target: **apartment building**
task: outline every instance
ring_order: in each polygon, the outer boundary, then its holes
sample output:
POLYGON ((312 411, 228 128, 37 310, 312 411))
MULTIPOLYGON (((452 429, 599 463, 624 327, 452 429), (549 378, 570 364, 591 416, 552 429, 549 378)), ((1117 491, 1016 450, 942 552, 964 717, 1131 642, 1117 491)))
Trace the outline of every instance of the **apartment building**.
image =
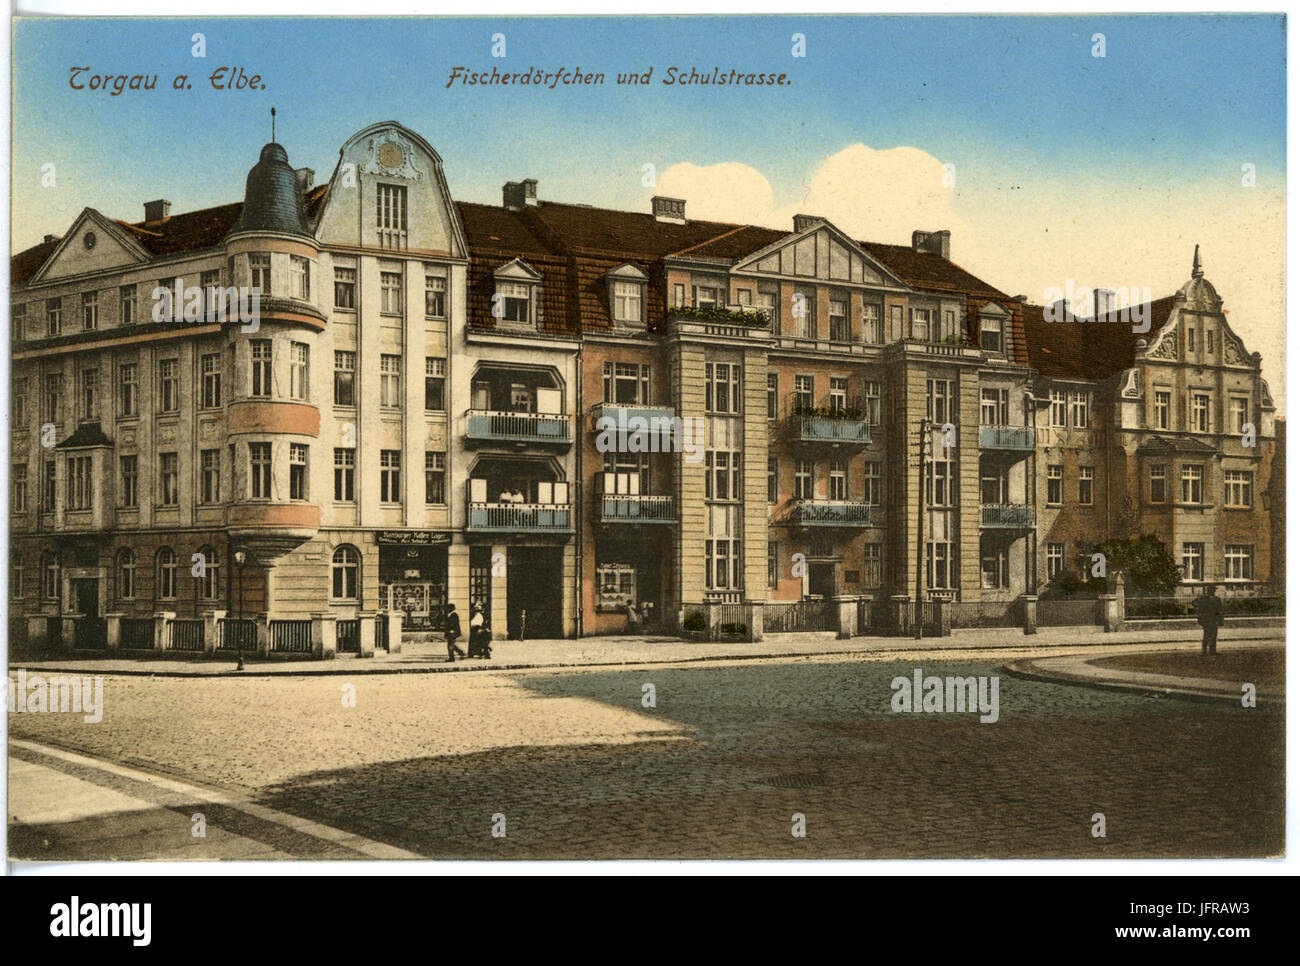
POLYGON ((500 206, 453 201, 434 148, 397 122, 376 123, 350 137, 325 185, 270 143, 247 176, 244 202, 177 215, 157 200, 132 224, 87 208, 66 232, 12 258, 11 609, 31 638, 70 615, 92 634, 104 615, 239 613, 284 619, 398 613, 407 632, 440 630, 447 604, 485 610, 496 636, 550 637, 623 632, 632 621, 670 631, 701 604, 770 604, 773 615, 797 601, 865 597, 871 621, 917 592, 949 597, 973 620, 1007 620, 1020 597, 1046 585, 1103 536, 1156 531, 1188 561, 1190 579, 1267 580, 1272 549, 1259 515, 1268 512, 1274 428, 1268 390, 1199 269, 1178 295, 1151 305, 1161 319, 1142 340, 1111 324, 1059 323, 959 268, 946 231, 916 231, 909 247, 854 240, 827 218, 797 215, 789 231, 688 219, 685 201, 657 196, 646 213, 543 201, 532 178, 505 184, 500 206), (1239 430, 1253 421, 1257 445, 1241 448, 1239 430))

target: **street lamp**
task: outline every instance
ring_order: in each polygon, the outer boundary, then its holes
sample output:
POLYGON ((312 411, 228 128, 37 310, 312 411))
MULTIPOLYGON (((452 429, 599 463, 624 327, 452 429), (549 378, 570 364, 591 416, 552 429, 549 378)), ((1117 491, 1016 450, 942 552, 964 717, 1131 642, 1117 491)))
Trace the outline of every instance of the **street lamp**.
POLYGON ((237 596, 236 629, 238 656, 237 671, 244 670, 242 651, 242 614, 243 604, 242 581, 243 569, 247 560, 247 554, 242 550, 237 550, 233 556, 237 571, 237 596))

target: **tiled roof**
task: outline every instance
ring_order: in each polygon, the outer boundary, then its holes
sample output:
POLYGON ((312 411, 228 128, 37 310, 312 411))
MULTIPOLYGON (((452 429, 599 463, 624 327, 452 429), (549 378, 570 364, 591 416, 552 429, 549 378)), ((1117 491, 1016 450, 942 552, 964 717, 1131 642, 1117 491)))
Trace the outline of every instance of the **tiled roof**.
POLYGON ((1165 324, 1178 300, 1177 295, 1151 301, 1147 306, 1150 329, 1143 333, 1134 333, 1132 322, 1122 318, 1111 321, 1096 321, 1087 317, 1080 318, 1068 313, 1065 322, 1051 322, 1045 317, 1046 307, 1027 304, 1021 306, 1028 349, 1028 364, 1048 377, 1096 380, 1105 379, 1133 366, 1138 339, 1148 339, 1165 324))

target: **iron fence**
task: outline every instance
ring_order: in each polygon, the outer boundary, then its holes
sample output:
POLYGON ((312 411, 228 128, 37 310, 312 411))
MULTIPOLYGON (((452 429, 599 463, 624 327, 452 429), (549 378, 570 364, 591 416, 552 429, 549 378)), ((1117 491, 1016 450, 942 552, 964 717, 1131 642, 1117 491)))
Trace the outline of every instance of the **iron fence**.
POLYGON ((200 652, 204 650, 204 621, 200 619, 175 619, 171 624, 171 649, 179 651, 200 652))
POLYGON ((269 623, 271 651, 279 653, 312 653, 311 620, 276 620, 269 623))

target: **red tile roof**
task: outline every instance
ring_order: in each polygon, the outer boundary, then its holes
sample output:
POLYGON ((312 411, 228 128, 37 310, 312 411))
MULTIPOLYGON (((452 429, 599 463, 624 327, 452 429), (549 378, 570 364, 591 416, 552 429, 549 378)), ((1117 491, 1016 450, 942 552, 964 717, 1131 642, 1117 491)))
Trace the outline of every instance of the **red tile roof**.
POLYGON ((1144 333, 1134 333, 1132 322, 1122 317, 1112 320, 1095 321, 1091 318, 1066 314, 1066 321, 1055 322, 1047 320, 1044 306, 1025 304, 1021 306, 1028 349, 1028 364, 1045 375, 1053 378, 1102 380, 1133 366, 1138 339, 1149 340, 1167 321, 1179 297, 1169 296, 1146 304, 1151 329, 1144 333))

